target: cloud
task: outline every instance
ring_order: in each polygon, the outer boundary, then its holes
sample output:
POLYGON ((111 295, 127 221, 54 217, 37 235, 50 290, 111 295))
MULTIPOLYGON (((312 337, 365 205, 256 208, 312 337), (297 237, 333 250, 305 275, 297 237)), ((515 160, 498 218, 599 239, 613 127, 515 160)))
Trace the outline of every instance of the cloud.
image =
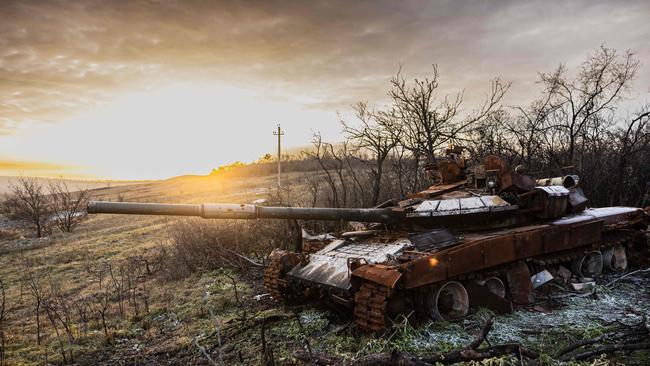
MULTIPOLYGON (((562 61, 574 66, 592 50, 603 43, 610 47, 636 50, 641 60, 650 60, 650 31, 646 16, 650 11, 648 1, 493 2, 475 1, 329 1, 307 2, 257 1, 101 1, 26 1, 0 2, 0 135, 9 133, 22 123, 31 121, 54 122, 117 98, 124 91, 143 90, 179 80, 211 81, 269 91, 269 98, 286 98, 313 108, 344 109, 359 99, 384 101, 388 78, 404 63, 406 75, 422 76, 430 72, 431 63, 439 64, 443 88, 453 92, 465 88, 468 102, 476 101, 486 91, 489 79, 497 75, 515 82, 508 101, 522 104, 534 96, 536 72, 547 71, 562 61)), ((649 69, 645 65, 639 76, 640 91, 647 92, 650 81, 649 69)))

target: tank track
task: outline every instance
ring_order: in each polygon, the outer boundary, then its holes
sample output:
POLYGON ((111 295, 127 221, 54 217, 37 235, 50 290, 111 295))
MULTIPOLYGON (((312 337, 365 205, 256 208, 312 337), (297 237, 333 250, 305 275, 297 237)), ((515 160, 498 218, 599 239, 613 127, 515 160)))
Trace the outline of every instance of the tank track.
POLYGON ((354 296, 355 300, 354 317, 355 321, 361 330, 371 332, 383 330, 386 326, 387 316, 387 305, 392 289, 372 282, 364 282, 354 296))
POLYGON ((285 300, 285 290, 287 287, 286 279, 285 281, 283 278, 282 268, 280 262, 276 260, 270 262, 267 266, 264 271, 264 286, 274 299, 279 300, 285 300))
POLYGON ((274 299, 279 301, 292 302, 298 298, 296 290, 287 279, 286 273, 304 259, 301 254, 282 250, 274 250, 271 254, 264 270, 264 286, 274 299))

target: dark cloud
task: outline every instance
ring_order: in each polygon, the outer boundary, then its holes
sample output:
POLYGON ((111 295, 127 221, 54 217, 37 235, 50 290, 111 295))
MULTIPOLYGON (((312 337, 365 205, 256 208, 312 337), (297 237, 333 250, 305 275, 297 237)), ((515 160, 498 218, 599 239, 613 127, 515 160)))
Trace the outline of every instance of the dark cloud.
MULTIPOLYGON (((647 1, 600 2, 596 1, 539 1, 533 2, 441 1, 433 2, 411 1, 230 2, 204 1, 4 1, 0 3, 0 134, 7 133, 24 120, 56 121, 72 113, 109 100, 124 90, 149 87, 180 79, 222 82, 268 90, 277 96, 310 95, 316 108, 342 109, 359 99, 382 100, 387 82, 400 63, 404 63, 407 75, 425 75, 433 62, 439 64, 444 87, 451 91, 465 88, 470 101, 484 93, 489 78, 498 75, 515 82, 509 100, 515 103, 525 102, 534 95, 537 72, 549 70, 562 61, 574 67, 592 50, 602 44, 621 50, 634 49, 642 61, 650 60, 650 28, 647 24, 650 5, 647 1)), ((640 90, 647 92, 650 81, 648 66, 644 65, 639 75, 640 90)))

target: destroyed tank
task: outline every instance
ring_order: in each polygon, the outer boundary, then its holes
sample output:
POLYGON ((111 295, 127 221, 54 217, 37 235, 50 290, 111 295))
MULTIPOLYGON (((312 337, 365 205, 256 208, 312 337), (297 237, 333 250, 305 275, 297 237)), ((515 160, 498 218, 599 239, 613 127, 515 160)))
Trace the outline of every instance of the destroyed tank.
POLYGON ((534 289, 555 276, 561 276, 594 277, 604 271, 622 271, 628 267, 628 253, 647 253, 645 234, 649 222, 647 209, 628 207, 587 208, 589 202, 581 190, 579 176, 573 175, 534 180, 519 166, 513 173, 498 156, 486 156, 480 164, 470 166, 453 150, 428 167, 438 181, 426 190, 401 199, 388 201, 374 208, 323 208, 271 207, 247 204, 161 204, 155 203, 89 202, 88 213, 197 216, 209 219, 267 219, 338 220, 354 222, 359 230, 341 233, 336 239, 330 236, 307 237, 301 253, 275 249, 270 255, 264 273, 264 285, 274 299, 288 302, 308 299, 331 302, 347 309, 363 331, 381 331, 397 314, 414 312, 420 316, 440 320, 453 320, 467 315, 470 308, 486 307, 500 313, 534 302, 534 289))

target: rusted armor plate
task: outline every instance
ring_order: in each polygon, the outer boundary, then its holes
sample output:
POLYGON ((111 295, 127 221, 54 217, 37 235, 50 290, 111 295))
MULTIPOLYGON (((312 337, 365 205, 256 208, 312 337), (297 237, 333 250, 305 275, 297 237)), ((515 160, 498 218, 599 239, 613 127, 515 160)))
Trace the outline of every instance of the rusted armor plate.
POLYGON ((549 225, 537 225, 521 227, 509 230, 504 230, 486 235, 477 235, 467 236, 465 243, 446 249, 427 257, 416 259, 409 263, 405 263, 402 267, 405 288, 412 288, 442 281, 466 274, 545 254, 560 252, 600 242, 603 228, 603 220, 587 215, 579 219, 567 220, 559 220, 549 225))
POLYGON ((403 274, 391 266, 370 264, 370 265, 361 266, 352 272, 352 276, 362 278, 369 282, 377 283, 389 288, 394 288, 403 274))
POLYGON ((474 308, 478 308, 483 307, 492 310, 499 314, 503 314, 512 312, 512 305, 508 300, 493 293, 486 287, 475 282, 470 282, 465 286, 469 296, 470 306, 474 308))
POLYGON ((454 190, 466 184, 467 183, 466 179, 461 181, 450 184, 438 185, 431 186, 427 190, 412 194, 407 196, 409 198, 421 198, 425 199, 434 197, 454 190))
POLYGON ((508 270, 506 272, 508 282, 513 303, 517 305, 526 305, 532 303, 534 300, 533 286, 531 280, 530 281, 531 274, 528 267, 524 261, 520 261, 508 270))

